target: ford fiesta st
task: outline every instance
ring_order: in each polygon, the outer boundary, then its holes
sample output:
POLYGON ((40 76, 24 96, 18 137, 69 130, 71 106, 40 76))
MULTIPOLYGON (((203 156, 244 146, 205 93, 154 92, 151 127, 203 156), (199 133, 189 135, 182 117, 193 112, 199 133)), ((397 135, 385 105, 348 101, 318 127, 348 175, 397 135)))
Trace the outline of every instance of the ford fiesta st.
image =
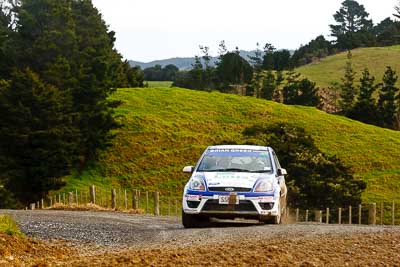
POLYGON ((244 218, 249 219, 257 219, 263 222, 279 224, 286 207, 286 200, 287 190, 284 177, 286 170, 281 167, 273 149, 269 147, 236 145, 208 146, 195 167, 189 165, 182 170, 187 173, 191 173, 191 177, 185 186, 183 196, 182 222, 184 227, 188 228, 201 226, 211 218, 226 219, 244 218))

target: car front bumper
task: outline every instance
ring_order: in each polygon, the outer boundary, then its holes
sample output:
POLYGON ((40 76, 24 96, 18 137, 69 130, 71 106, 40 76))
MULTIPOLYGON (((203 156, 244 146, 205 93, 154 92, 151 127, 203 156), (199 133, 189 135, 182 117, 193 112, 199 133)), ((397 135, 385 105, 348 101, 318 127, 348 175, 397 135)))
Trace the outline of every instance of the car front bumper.
POLYGON ((214 217, 232 218, 236 217, 255 218, 260 218, 277 216, 279 213, 279 198, 272 194, 249 193, 243 194, 237 193, 237 198, 239 198, 239 203, 235 204, 219 204, 219 196, 228 194, 220 193, 221 192, 200 194, 198 193, 188 192, 184 195, 182 204, 183 208, 183 211, 188 214, 196 214, 214 217))

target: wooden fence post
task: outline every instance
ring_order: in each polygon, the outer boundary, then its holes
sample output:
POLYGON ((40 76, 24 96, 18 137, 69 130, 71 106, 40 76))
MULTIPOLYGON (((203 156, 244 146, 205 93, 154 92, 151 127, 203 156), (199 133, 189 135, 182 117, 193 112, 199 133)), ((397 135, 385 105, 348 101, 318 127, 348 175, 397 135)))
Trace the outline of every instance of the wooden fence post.
POLYGON ((137 209, 140 209, 140 204, 141 192, 139 189, 137 192, 137 209))
POLYGON ((178 216, 178 201, 179 200, 175 199, 175 215, 178 216))
POLYGON ((96 192, 95 187, 93 184, 90 188, 90 203, 95 204, 96 204, 96 192))
POLYGON ((329 224, 329 214, 330 216, 329 212, 329 208, 326 208, 326 224, 329 224))
POLYGON ((296 212, 296 223, 299 222, 299 210, 297 207, 296 212))
POLYGON ((383 225, 384 211, 384 204, 382 201, 380 211, 380 225, 383 225))
POLYGON ((101 188, 99 188, 99 204, 102 208, 103 206, 103 193, 101 188))
POLYGON ((349 206, 349 225, 353 224, 352 223, 352 206, 349 206))
POLYGON ((158 216, 160 215, 159 202, 159 192, 154 192, 154 215, 158 216))
POLYGON ((63 193, 63 204, 66 205, 66 195, 67 194, 63 193))
POLYGON ((50 195, 49 199, 50 203, 50 207, 54 206, 53 205, 52 198, 50 195))
POLYGON ((341 224, 342 220, 342 208, 339 208, 338 211, 338 224, 341 224))
POLYGON ((116 208, 116 189, 113 188, 111 191, 111 208, 114 209, 116 208))
POLYGON ((128 207, 127 192, 125 188, 124 193, 124 201, 125 211, 126 209, 127 211, 128 207))
POLYGON ((73 202, 73 192, 69 192, 68 195, 68 206, 71 207, 73 202))
POLYGON ((362 221, 362 206, 363 205, 359 204, 359 209, 358 213, 359 211, 358 216, 358 224, 361 225, 362 221))
POLYGON ((368 224, 372 225, 376 225, 376 203, 372 203, 369 207, 369 213, 368 220, 368 224))
POLYGON ((395 225, 395 203, 393 200, 392 205, 392 225, 395 225))
POLYGON ((42 197, 41 202, 41 208, 44 209, 45 207, 44 203, 44 199, 42 197))
POLYGON ((168 216, 171 216, 171 200, 169 196, 168 199, 168 216))
POLYGON ((132 208, 135 210, 139 209, 138 208, 138 190, 134 189, 132 192, 132 208))
POLYGON ((30 210, 35 210, 35 203, 31 203, 30 206, 30 210))
POLYGON ((78 191, 79 190, 75 189, 75 201, 76 205, 79 205, 78 200, 78 191))
POLYGON ((314 215, 315 213, 315 222, 321 223, 322 221, 322 211, 318 210, 315 210, 314 215))
POLYGON ((59 193, 58 196, 58 203, 61 204, 61 193, 59 193))
POLYGON ((146 214, 150 213, 149 212, 149 193, 147 190, 145 196, 146 194, 146 214))
POLYGON ((306 222, 308 222, 309 212, 309 210, 306 210, 305 221, 306 222))

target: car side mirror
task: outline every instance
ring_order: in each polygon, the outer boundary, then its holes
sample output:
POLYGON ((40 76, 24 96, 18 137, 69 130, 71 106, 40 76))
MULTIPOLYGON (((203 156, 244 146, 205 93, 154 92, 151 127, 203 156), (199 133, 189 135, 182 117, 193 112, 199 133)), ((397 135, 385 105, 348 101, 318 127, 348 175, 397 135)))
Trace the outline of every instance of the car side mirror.
POLYGON ((278 175, 280 176, 287 175, 287 173, 286 169, 282 168, 280 169, 278 169, 278 175))
POLYGON ((183 172, 186 173, 193 173, 194 169, 194 167, 192 166, 187 166, 183 168, 183 172))

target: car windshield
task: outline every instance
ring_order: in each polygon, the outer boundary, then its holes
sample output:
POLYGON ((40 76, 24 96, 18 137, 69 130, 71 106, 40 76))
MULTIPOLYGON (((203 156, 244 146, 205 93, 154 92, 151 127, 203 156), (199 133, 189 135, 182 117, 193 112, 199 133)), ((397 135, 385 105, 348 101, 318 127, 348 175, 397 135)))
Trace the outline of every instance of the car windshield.
POLYGON ((267 151, 246 150, 234 149, 216 149, 208 151, 206 155, 203 158, 199 166, 198 171, 213 172, 219 171, 222 172, 272 172, 271 160, 267 151))

